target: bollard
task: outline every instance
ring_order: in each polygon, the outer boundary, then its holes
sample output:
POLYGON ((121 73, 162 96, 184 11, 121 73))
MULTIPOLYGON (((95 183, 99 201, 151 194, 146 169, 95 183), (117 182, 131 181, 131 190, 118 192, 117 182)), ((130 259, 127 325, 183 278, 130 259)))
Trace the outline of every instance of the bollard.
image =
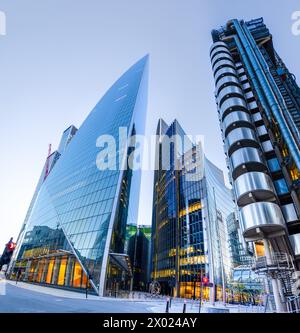
POLYGON ((184 300, 183 311, 183 313, 186 313, 186 300, 184 300))
POLYGON ((167 298, 166 309, 165 313, 169 313, 169 298, 167 298))

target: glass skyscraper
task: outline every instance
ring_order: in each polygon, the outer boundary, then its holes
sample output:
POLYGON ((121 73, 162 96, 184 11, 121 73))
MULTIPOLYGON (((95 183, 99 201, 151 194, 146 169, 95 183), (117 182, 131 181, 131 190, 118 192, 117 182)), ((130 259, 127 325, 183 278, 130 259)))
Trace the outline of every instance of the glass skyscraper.
POLYGON ((257 259, 253 269, 259 274, 266 276, 266 291, 273 291, 276 308, 279 312, 294 309, 293 301, 295 298, 292 289, 293 280, 292 273, 300 268, 300 118, 300 89, 296 83, 295 76, 291 74, 274 47, 272 35, 264 23, 263 18, 246 22, 235 19, 230 21, 223 27, 212 32, 213 45, 210 50, 210 54, 216 89, 215 93, 220 123, 231 180, 234 188, 235 199, 238 206, 244 237, 253 250, 257 259))
POLYGON ((108 295, 130 289, 132 274, 131 264, 128 256, 124 251, 127 222, 136 223, 138 204, 140 177, 140 172, 131 170, 127 165, 129 155, 135 152, 130 137, 135 134, 143 134, 146 115, 148 72, 148 55, 130 68, 107 92, 91 112, 78 131, 73 125, 64 132, 58 151, 53 154, 56 163, 50 162, 49 175, 41 178, 27 215, 18 240, 18 246, 10 268, 11 277, 26 281, 68 288, 84 288, 89 285, 98 295, 108 295), (116 168, 99 169, 99 155, 103 148, 107 148, 108 154, 115 162, 116 168), (99 146, 100 136, 111 136, 117 141, 116 148, 99 146), (120 147, 119 127, 127 130, 126 138, 131 144, 120 147))
POLYGON ((225 295, 228 279, 231 272, 231 262, 228 247, 228 242, 226 222, 227 217, 235 210, 231 192, 225 185, 222 171, 203 156, 201 144, 195 144, 191 142, 186 146, 178 146, 178 141, 171 142, 167 151, 165 142, 177 136, 183 138, 185 134, 177 119, 169 126, 160 118, 157 130, 158 140, 156 156, 156 167, 154 183, 152 230, 152 280, 160 282, 162 293, 187 298, 200 297, 200 281, 204 276, 209 278, 212 287, 203 289, 203 297, 212 301, 225 299, 225 295), (171 163, 166 163, 169 159, 171 163))

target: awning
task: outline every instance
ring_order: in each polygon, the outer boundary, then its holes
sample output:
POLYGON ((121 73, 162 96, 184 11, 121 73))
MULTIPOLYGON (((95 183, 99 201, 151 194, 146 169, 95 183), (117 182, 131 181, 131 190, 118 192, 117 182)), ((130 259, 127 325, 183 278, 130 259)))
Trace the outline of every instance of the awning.
POLYGON ((110 253, 110 257, 113 262, 123 270, 125 270, 131 277, 132 275, 132 268, 130 258, 127 254, 115 253, 110 253))

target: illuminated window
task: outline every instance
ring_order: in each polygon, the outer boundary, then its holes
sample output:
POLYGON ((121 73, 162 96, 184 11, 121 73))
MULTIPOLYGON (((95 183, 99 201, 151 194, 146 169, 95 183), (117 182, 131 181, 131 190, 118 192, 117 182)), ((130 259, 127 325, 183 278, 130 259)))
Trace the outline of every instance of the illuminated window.
POLYGON ((61 260, 60 268, 59 272, 58 281, 58 285, 64 285, 65 276, 67 260, 66 258, 65 258, 61 260))
POLYGON ((37 277, 36 280, 37 282, 41 282, 43 272, 45 267, 45 263, 43 259, 42 261, 39 262, 38 271, 37 277))
POLYGON ((265 255, 264 246, 262 243, 258 242, 256 243, 255 244, 255 250, 256 254, 258 257, 263 256, 265 255))
POLYGON ((87 284, 87 278, 86 274, 83 273, 82 284, 82 288, 86 288, 87 284))
POLYGON ((80 288, 81 286, 81 281, 82 269, 79 263, 77 261, 75 264, 73 278, 73 287, 80 288))
POLYGON ((53 271, 54 263, 54 259, 51 259, 48 266, 48 270, 46 279, 46 283, 51 284, 52 273, 53 271))
POLYGON ((295 167, 294 167, 290 170, 290 174, 293 181, 298 180, 300 178, 300 174, 299 170, 295 167))

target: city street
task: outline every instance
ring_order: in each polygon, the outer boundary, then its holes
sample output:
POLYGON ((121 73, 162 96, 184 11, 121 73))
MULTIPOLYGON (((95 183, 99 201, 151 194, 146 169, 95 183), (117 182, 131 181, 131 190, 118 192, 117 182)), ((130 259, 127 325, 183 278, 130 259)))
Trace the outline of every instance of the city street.
POLYGON ((95 296, 89 296, 89 299, 85 299, 85 294, 70 292, 48 288, 31 286, 20 283, 16 286, 14 283, 1 281, 1 289, 5 288, 2 284, 6 284, 6 295, 0 295, 0 313, 151 313, 151 303, 136 302, 123 300, 119 300, 108 298, 98 298, 95 296), (38 289, 44 288, 46 292, 37 292, 32 289, 38 289), (48 294, 49 289, 53 291, 53 295, 48 294), (61 297, 66 295, 68 297, 61 297))
MULTIPOLYGON (((89 295, 87 300, 84 293, 69 291, 61 289, 45 287, 21 282, 17 284, 12 281, 8 281, 0 278, 0 313, 166 313, 166 297, 152 298, 146 294, 142 294, 134 293, 134 299, 123 299, 103 297, 100 298, 94 295, 89 295)), ((241 313, 261 313, 265 311, 262 307, 256 307, 237 305, 225 305, 218 301, 214 306, 208 303, 202 304, 201 313, 214 312, 241 313)), ((172 300, 171 307, 168 308, 169 313, 183 313, 184 303, 186 303, 186 313, 199 313, 199 301, 186 300, 177 298, 172 300)))

